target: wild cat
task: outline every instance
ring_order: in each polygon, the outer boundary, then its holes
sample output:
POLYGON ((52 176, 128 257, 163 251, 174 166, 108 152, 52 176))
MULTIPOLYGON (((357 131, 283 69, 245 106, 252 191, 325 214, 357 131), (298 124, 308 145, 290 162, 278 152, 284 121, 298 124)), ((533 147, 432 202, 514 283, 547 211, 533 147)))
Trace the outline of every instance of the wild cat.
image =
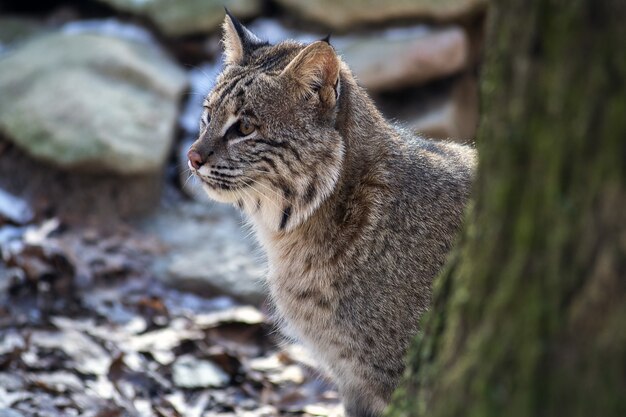
POLYGON ((363 89, 358 86, 350 70, 326 39, 307 45, 288 40, 275 45, 262 41, 228 13, 223 24, 225 65, 213 91, 205 98, 199 137, 189 150, 189 165, 211 198, 235 205, 248 216, 267 255, 269 266, 268 280, 271 296, 284 330, 309 348, 339 387, 348 417, 380 416, 403 373, 405 351, 419 328, 419 318, 429 307, 432 280, 440 269, 459 229, 477 158, 472 147, 421 139, 388 124, 363 89))

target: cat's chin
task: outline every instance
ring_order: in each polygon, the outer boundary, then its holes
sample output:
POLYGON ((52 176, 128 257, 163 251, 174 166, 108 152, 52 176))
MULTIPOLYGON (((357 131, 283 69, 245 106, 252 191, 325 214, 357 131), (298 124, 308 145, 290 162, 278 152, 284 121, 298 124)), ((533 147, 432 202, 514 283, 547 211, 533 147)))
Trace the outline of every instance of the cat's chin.
POLYGON ((231 192, 217 189, 213 188, 206 183, 202 183, 202 187, 209 197, 213 200, 223 203, 236 203, 236 199, 235 195, 231 192))

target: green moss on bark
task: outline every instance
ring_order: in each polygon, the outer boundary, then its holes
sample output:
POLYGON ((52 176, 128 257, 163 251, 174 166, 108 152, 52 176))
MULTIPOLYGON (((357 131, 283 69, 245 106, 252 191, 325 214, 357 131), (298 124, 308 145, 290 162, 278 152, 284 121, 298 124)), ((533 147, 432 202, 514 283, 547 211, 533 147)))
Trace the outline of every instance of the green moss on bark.
POLYGON ((447 267, 436 282, 433 308, 412 348, 405 383, 396 394, 388 416, 479 416, 626 416, 626 128, 626 24, 626 2, 581 0, 568 1, 511 0, 494 3, 490 11, 489 38, 481 92, 483 118, 478 138, 480 162, 474 200, 460 242, 447 267))

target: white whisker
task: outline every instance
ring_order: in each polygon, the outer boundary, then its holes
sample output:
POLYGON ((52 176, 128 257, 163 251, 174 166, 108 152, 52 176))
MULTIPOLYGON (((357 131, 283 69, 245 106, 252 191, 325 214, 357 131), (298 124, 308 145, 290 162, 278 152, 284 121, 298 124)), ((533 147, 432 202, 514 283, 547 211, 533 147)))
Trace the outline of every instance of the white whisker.
POLYGON ((185 181, 182 186, 184 188, 189 182, 192 178, 195 178, 194 174, 190 171, 192 170, 187 170, 189 171, 189 175, 188 175, 186 180, 185 181))
MULTIPOLYGON (((249 184, 249 187, 253 189, 255 192, 263 197, 274 206, 275 209, 281 212, 283 211, 283 209, 279 207, 277 203, 268 197, 268 196, 261 192, 257 189, 251 184, 249 184)), ((257 184, 259 184, 258 181, 257 184)))
POLYGON ((286 203, 290 203, 288 200, 277 191, 262 183, 250 177, 245 177, 247 178, 266 189, 267 190, 275 195, 284 202, 286 203))

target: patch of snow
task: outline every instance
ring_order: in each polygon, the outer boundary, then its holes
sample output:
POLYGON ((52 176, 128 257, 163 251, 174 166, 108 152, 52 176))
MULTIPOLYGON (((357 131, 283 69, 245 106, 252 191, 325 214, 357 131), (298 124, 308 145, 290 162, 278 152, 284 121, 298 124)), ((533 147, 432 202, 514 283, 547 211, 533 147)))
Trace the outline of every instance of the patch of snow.
MULTIPOLYGON (((5 226, 0 227, 0 256, 6 256, 10 253, 16 253, 20 251, 23 247, 23 243, 22 239, 24 234, 27 231, 26 227, 18 227, 7 225, 3 225, 5 226)), ((0 257, 0 261, 3 261, 2 257, 0 257)))
POLYGON ((198 134, 200 118, 202 113, 202 103, 215 84, 216 79, 221 71, 222 67, 221 61, 217 62, 209 62, 201 65, 190 70, 188 74, 190 87, 189 97, 180 116, 179 123, 187 134, 194 137, 198 134))
POLYGON ((61 224, 59 218, 52 218, 46 220, 38 225, 29 227, 26 231, 24 237, 24 243, 32 245, 43 246, 47 237, 59 228, 61 224))
POLYGON ((0 217, 3 217, 16 224, 24 224, 32 220, 33 216, 34 216, 32 211, 28 204, 22 199, 6 192, 0 188, 0 217))
POLYGON ((67 34, 81 34, 86 33, 97 34, 119 38, 152 45, 157 43, 149 31, 137 25, 122 22, 116 19, 98 19, 70 22, 62 26, 61 32, 67 34))

